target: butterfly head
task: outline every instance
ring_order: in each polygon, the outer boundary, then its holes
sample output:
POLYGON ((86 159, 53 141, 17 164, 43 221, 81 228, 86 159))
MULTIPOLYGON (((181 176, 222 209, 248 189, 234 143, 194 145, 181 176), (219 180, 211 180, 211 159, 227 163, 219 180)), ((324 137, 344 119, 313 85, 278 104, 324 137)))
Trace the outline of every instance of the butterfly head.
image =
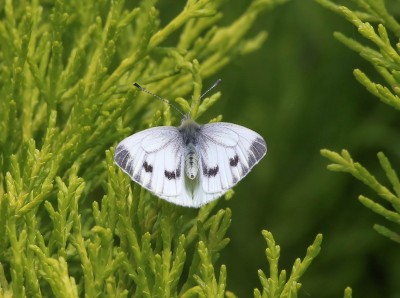
POLYGON ((191 118, 190 117, 189 115, 184 115, 182 119, 179 128, 182 130, 186 130, 191 131, 189 132, 195 131, 199 129, 200 125, 191 118))
POLYGON ((181 126, 182 126, 189 123, 194 122, 195 122, 190 116, 190 114, 184 114, 182 117, 181 122, 181 126))
MULTIPOLYGON (((188 114, 184 114, 180 109, 171 103, 170 102, 170 101, 155 94, 142 87, 142 86, 135 82, 133 85, 139 89, 141 91, 147 93, 160 100, 166 103, 172 107, 181 114, 183 118, 182 119, 181 126, 185 123, 191 120, 194 124, 195 123, 190 117, 191 112, 192 108, 189 110, 188 114)), ((221 81, 221 79, 219 79, 209 88, 199 97, 199 101, 211 90, 218 85, 221 81)))

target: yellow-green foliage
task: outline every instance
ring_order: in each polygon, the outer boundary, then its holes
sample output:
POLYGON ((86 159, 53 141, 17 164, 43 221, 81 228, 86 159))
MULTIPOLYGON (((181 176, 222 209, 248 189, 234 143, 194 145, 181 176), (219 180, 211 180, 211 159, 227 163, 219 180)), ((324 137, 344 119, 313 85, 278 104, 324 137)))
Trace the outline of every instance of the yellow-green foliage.
POLYGON ((299 280, 313 260, 319 253, 321 249, 322 234, 318 234, 312 245, 307 249, 307 253, 304 259, 296 259, 289 277, 286 281, 286 270, 282 270, 279 272, 278 262, 280 257, 280 246, 276 244, 272 234, 268 231, 264 230, 262 233, 267 243, 266 255, 268 260, 269 265, 270 277, 267 277, 263 271, 259 269, 258 274, 263 288, 262 292, 258 289, 254 289, 254 297, 260 298, 289 297, 297 297, 297 293, 301 286, 299 280))
MULTIPOLYGON (((317 0, 322 5, 342 15, 356 27, 361 36, 367 40, 373 47, 365 45, 336 31, 334 36, 351 49, 359 53, 364 58, 371 63, 388 86, 372 82, 361 70, 355 68, 354 73, 357 80, 384 103, 398 110, 400 109, 400 71, 400 56, 398 52, 399 44, 392 45, 386 28, 388 28, 396 38, 400 38, 400 25, 387 10, 383 0, 354 0, 360 10, 350 9, 345 6, 341 6, 327 0, 317 0)), ((363 205, 392 222, 400 225, 400 183, 397 176, 388 159, 382 152, 378 153, 380 163, 393 190, 389 189, 380 182, 359 163, 353 161, 350 154, 347 150, 342 150, 341 154, 324 149, 320 153, 334 163, 327 167, 334 171, 348 172, 371 188, 380 197, 390 204, 389 208, 360 194, 359 199, 363 205)), ((396 242, 400 242, 400 235, 388 228, 381 225, 374 225, 375 230, 396 242)))
MULTIPOLYGON (((234 59, 257 49, 267 37, 263 31, 250 38, 245 36, 260 13, 283 0, 254 0, 234 22, 220 27, 222 0, 188 0, 182 11, 165 25, 161 25, 155 0, 142 0, 137 7, 123 0, 81 1, 0 1, 0 166, 0 296, 29 297, 194 297, 212 297, 235 296, 226 291, 226 269, 223 264, 219 270, 214 267, 220 253, 230 240, 225 236, 231 220, 231 211, 227 209, 215 211, 216 201, 197 211, 178 207, 161 201, 134 184, 113 163, 113 146, 124 137, 149 125, 175 124, 179 121, 171 115, 169 107, 135 90, 131 84, 138 81, 159 95, 175 100, 185 112, 191 107, 194 119, 205 112, 220 96, 215 94, 199 102, 203 79, 212 76, 234 59), (182 99, 190 94, 194 100, 182 99)), ((298 276, 290 282, 297 283, 298 276)), ((298 285, 290 293, 297 292, 298 285)))

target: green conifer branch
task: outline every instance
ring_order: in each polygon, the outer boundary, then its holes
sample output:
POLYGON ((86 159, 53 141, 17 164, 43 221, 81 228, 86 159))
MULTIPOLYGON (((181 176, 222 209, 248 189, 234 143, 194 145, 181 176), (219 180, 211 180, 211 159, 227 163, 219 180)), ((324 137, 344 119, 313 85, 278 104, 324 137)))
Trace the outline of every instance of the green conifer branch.
POLYGON ((398 243, 400 243, 400 235, 397 233, 383 226, 376 224, 373 227, 378 233, 398 243))
POLYGON ((288 280, 286 280, 286 271, 284 270, 279 271, 278 263, 280 256, 280 246, 276 244, 272 234, 269 231, 263 230, 262 233, 267 243, 266 255, 269 265, 270 277, 267 277, 265 273, 260 269, 258 273, 262 287, 262 291, 258 289, 254 289, 254 297, 263 297, 267 298, 278 297, 297 297, 298 290, 301 288, 301 284, 299 280, 314 259, 319 253, 321 249, 322 234, 317 235, 312 245, 308 247, 306 255, 303 260, 298 258, 295 262, 288 280))
POLYGON ((49 284, 52 289, 53 293, 57 293, 57 297, 78 297, 78 290, 74 278, 69 276, 67 264, 64 258, 60 256, 58 260, 46 256, 40 249, 40 248, 34 245, 31 245, 30 248, 37 256, 40 262, 40 268, 42 272, 43 277, 49 284))
POLYGON ((344 298, 352 298, 352 289, 350 287, 346 287, 345 291, 344 292, 344 298))
MULTIPOLYGON (((391 166, 388 159, 382 152, 378 153, 378 157, 382 167, 394 191, 393 192, 376 179, 370 172, 359 163, 353 161, 350 155, 346 150, 342 150, 341 154, 325 149, 321 150, 321 154, 333 162, 333 164, 328 165, 328 169, 335 171, 340 171, 349 173, 375 191, 379 196, 390 204, 394 211, 388 209, 382 205, 364 196, 359 196, 359 199, 362 204, 376 213, 393 222, 400 224, 400 198, 397 192, 398 192, 399 183, 397 174, 391 166)), ((397 238, 392 235, 389 238, 397 238)))
POLYGON ((361 36, 370 41, 377 47, 375 49, 365 46, 351 38, 347 37, 341 33, 335 32, 334 36, 351 49, 359 53, 365 59, 371 63, 388 84, 388 87, 373 82, 359 69, 354 70, 354 74, 357 80, 370 92, 376 96, 383 102, 397 109, 400 109, 399 86, 400 79, 397 70, 400 65, 400 58, 396 46, 392 46, 386 28, 387 27, 398 37, 400 37, 400 24, 388 13, 383 0, 376 1, 372 0, 359 0, 353 1, 364 10, 360 12, 354 11, 344 6, 337 5, 327 0, 315 0, 322 5, 343 16, 356 27, 361 36), (364 19, 369 19, 378 24, 376 28, 364 19))
MULTIPOLYGON (((368 47, 341 33, 336 32, 334 36, 340 41, 351 49, 359 53, 365 59, 370 62, 385 81, 388 86, 372 82, 365 73, 358 69, 354 70, 355 78, 371 93, 387 104, 398 110, 400 109, 399 87, 400 79, 398 70, 400 66, 400 57, 398 53, 398 46, 393 46, 386 28, 390 30, 396 37, 400 37, 400 25, 392 15, 386 9, 384 0, 375 1, 371 0, 356 0, 354 1, 362 11, 356 11, 343 6, 337 5, 328 0, 315 0, 322 5, 343 16, 356 27, 361 36, 371 42, 374 48, 368 47), (379 24, 375 26, 369 22, 379 24)), ((377 195, 389 203, 389 208, 362 195, 358 198, 363 205, 392 222, 399 223, 400 215, 400 186, 398 176, 388 159, 382 152, 378 153, 378 158, 393 191, 389 189, 380 182, 365 168, 359 163, 353 161, 349 153, 345 149, 338 153, 323 149, 320 153, 334 163, 327 166, 329 170, 340 171, 349 173, 375 191, 377 195)), ((385 227, 378 225, 374 225, 374 229, 379 233, 393 240, 398 242, 398 234, 385 227)))
POLYGON ((216 273, 215 265, 221 251, 230 242, 226 235, 231 219, 230 209, 215 211, 216 201, 189 216, 184 209, 161 201, 131 182, 129 178, 114 166, 112 148, 119 139, 150 125, 173 125, 179 123, 168 106, 152 99, 130 86, 135 80, 146 84, 153 92, 177 102, 185 112, 191 111, 193 118, 200 116, 219 99, 220 93, 215 93, 199 102, 204 79, 210 77, 235 58, 256 50, 265 41, 266 33, 261 31, 253 37, 246 36, 260 13, 283 1, 279 0, 254 0, 236 21, 223 27, 219 25, 222 15, 219 10, 224 1, 189 0, 184 10, 161 28, 155 1, 141 1, 138 7, 132 7, 123 1, 56 1, 43 7, 39 1, 26 1, 19 7, 11 0, 0 3, 0 11, 4 17, 0 23, 0 212, 0 294, 5 295, 23 296, 90 297, 102 295, 112 297, 198 296, 207 297, 235 296, 226 291, 226 268, 223 264, 216 273), (163 47, 172 34, 181 31, 177 46, 163 47), (183 99, 191 93, 192 100, 183 99))
MULTIPOLYGON (((349 173, 375 191, 380 197, 388 202, 395 211, 390 210, 382 205, 364 196, 359 196, 359 199, 362 204, 376 213, 395 223, 400 224, 400 198, 398 194, 399 185, 398 176, 390 164, 388 158, 381 152, 377 154, 382 167, 392 187, 394 192, 390 191, 387 187, 382 184, 365 168, 360 164, 353 161, 350 155, 346 150, 342 150, 341 154, 325 149, 321 150, 321 154, 335 163, 328 165, 328 170, 345 172, 349 173)), ((399 238, 398 234, 385 227, 376 224, 373 228, 381 234, 397 242, 399 238)))
MULTIPOLYGON (((349 173, 372 189, 383 199, 391 203, 394 209, 400 212, 400 198, 377 180, 370 172, 359 163, 353 161, 348 151, 346 150, 342 150, 341 154, 326 149, 322 149, 320 154, 334 162, 333 164, 328 165, 328 169, 334 171, 338 171, 345 172, 349 173)), ((387 176, 391 177, 395 174, 393 170, 388 163, 380 163, 387 176)), ((382 157, 380 159, 387 161, 387 158, 381 152, 377 155, 382 157)), ((397 184, 395 185, 392 184, 393 187, 398 187, 397 184)))

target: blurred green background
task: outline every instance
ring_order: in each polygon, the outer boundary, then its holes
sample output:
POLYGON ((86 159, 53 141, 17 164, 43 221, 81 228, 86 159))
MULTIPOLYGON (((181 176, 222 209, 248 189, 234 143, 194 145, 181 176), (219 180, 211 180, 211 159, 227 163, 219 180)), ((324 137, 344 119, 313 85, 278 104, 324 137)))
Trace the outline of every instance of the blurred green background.
MULTIPOLYGON (((311 244, 317 233, 323 233, 324 239, 321 252, 304 276, 301 297, 342 297, 345 286, 352 286, 354 297, 400 297, 400 257, 398 244, 379 235, 371 228, 375 222, 397 228, 365 208, 357 200, 359 193, 376 199, 375 194, 351 176, 326 170, 327 160, 320 156, 319 149, 326 148, 337 151, 345 148, 378 178, 384 180, 383 172, 379 167, 376 153, 383 150, 396 169, 400 166, 398 128, 398 113, 368 93, 352 76, 353 68, 360 68, 375 81, 382 82, 371 66, 358 55, 333 38, 333 31, 340 31, 352 38, 363 41, 354 27, 343 18, 309 0, 292 0, 264 14, 253 31, 268 30, 269 38, 259 51, 236 60, 215 77, 205 81, 205 86, 211 85, 218 77, 224 79, 218 88, 223 91, 221 100, 199 120, 205 122, 219 114, 223 114, 224 121, 236 123, 253 129, 263 135, 268 145, 268 155, 235 190, 236 194, 230 202, 221 201, 219 206, 232 208, 233 222, 228 234, 232 241, 222 253, 220 261, 228 266, 228 288, 241 297, 250 297, 254 288, 260 286, 257 274, 259 267, 268 272, 265 254, 266 244, 261 235, 262 228, 271 231, 281 248, 281 268, 290 271, 296 257, 304 257, 307 246, 311 244)), ((225 5, 223 22, 230 23, 247 7, 248 1, 232 1, 225 5)), ((181 8, 171 8, 170 2, 159 2, 160 15, 167 23, 181 8)), ((400 8, 392 4, 391 12, 396 16, 400 8)))

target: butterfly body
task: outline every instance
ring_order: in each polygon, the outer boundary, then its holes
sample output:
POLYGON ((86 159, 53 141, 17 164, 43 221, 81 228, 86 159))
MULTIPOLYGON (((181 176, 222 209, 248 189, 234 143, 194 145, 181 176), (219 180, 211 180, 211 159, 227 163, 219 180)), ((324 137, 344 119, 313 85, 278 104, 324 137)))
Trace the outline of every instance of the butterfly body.
POLYGON ((263 158, 267 150, 266 143, 260 135, 250 129, 234 124, 220 122, 200 125, 186 116, 179 127, 165 126, 150 128, 129 136, 117 145, 114 157, 115 163, 136 182, 159 197, 175 204, 190 207, 199 207, 218 198, 235 185, 263 158))
POLYGON ((196 178, 198 173, 199 166, 198 162, 199 158, 197 153, 195 147, 191 145, 188 149, 185 155, 185 171, 188 178, 192 180, 196 178))
POLYGON ((194 180, 197 176, 199 168, 199 157, 196 146, 198 141, 198 137, 201 130, 201 126, 189 118, 184 118, 181 125, 178 129, 182 136, 182 139, 185 146, 185 171, 186 175, 189 179, 194 180))

